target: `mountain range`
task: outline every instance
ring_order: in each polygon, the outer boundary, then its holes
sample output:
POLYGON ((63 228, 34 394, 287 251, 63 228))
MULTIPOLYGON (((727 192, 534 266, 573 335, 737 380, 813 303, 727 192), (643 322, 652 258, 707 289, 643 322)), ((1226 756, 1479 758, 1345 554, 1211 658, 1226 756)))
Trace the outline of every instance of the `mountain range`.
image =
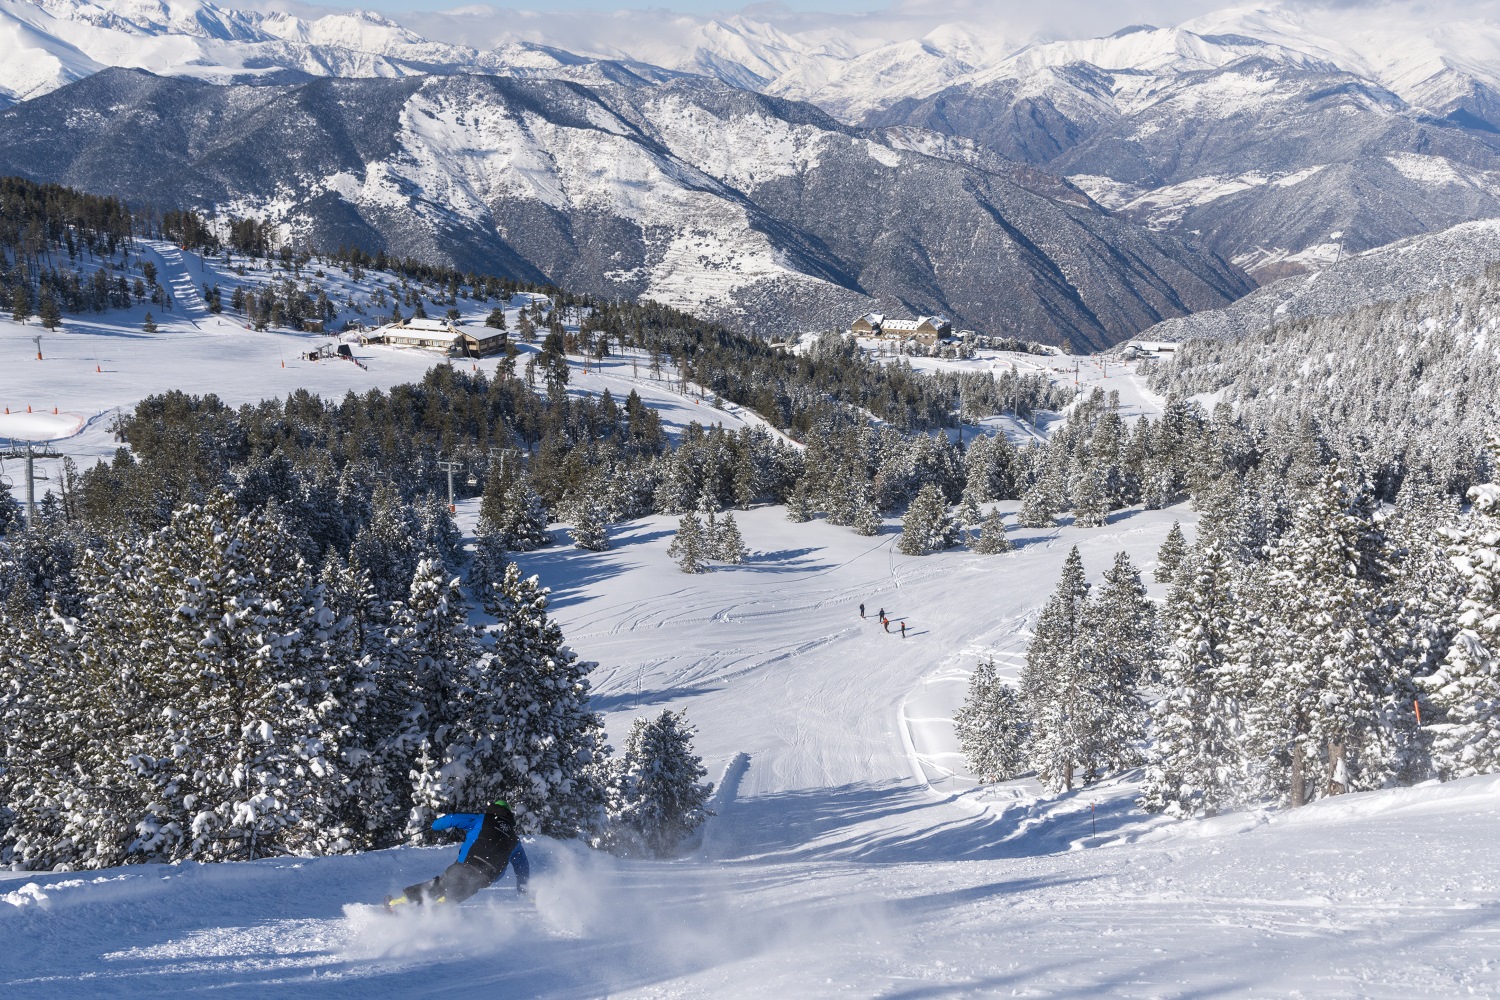
POLYGON ((493 254, 509 268, 609 294, 654 296, 753 327, 834 322, 851 308, 945 312, 962 325, 1099 346, 1171 316, 1224 304, 1257 282, 1323 267, 1337 257, 1500 214, 1500 24, 1480 18, 1443 18, 1399 4, 1354 10, 1279 3, 1215 12, 1172 27, 1132 26, 1103 37, 1025 42, 1003 24, 939 24, 917 37, 881 38, 825 23, 797 30, 769 15, 699 19, 642 12, 560 40, 566 22, 474 8, 399 19, 353 11, 306 20, 283 13, 233 10, 197 0, 0 0, 0 102, 13 105, 0 121, 0 166, 36 177, 162 199, 179 190, 206 208, 266 213, 308 239, 338 235, 436 254, 467 266, 493 254), (123 142, 110 118, 146 96, 209 118, 153 124, 145 134, 181 153, 169 168, 143 163, 105 170, 90 158, 123 142), (373 106, 359 116, 378 136, 344 134, 338 116, 305 110, 334 91, 373 106), (274 163, 241 137, 251 115, 292 158, 274 163), (615 170, 578 170, 590 152, 626 157, 615 170), (580 100, 596 118, 578 127, 559 110, 580 100), (68 155, 37 137, 66 126, 68 155), (326 146, 316 154, 289 148, 295 134, 326 146), (241 157, 236 169, 220 169, 214 149, 241 157), (123 65, 169 80, 102 72, 123 65), (452 102, 477 100, 469 117, 452 102))
POLYGON ((1075 189, 972 146, 899 129, 878 132, 841 125, 810 105, 774 99, 702 79, 608 85, 484 75, 319 80, 283 85, 215 85, 113 68, 0 112, 0 170, 164 206, 185 202, 283 222, 295 240, 323 246, 362 245, 560 284, 599 295, 657 299, 760 332, 843 327, 864 310, 939 313, 986 331, 1101 348, 1161 319, 1227 303, 1250 289, 1244 278, 1221 260, 1105 212, 1075 189))

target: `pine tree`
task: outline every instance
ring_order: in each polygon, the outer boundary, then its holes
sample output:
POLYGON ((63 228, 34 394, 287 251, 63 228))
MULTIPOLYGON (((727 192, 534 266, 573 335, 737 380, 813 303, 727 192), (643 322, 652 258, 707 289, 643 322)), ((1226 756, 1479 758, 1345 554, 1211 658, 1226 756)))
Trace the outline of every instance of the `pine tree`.
POLYGON ((1053 483, 1045 478, 1036 481, 1023 495, 1021 504, 1017 512, 1017 526, 1028 528, 1042 528, 1055 527, 1057 523, 1054 516, 1061 504, 1053 483))
POLYGON ((1105 773, 1123 770, 1141 764, 1139 746, 1145 735, 1146 706, 1138 687, 1156 657, 1156 614, 1154 605, 1149 601, 1139 575, 1126 554, 1121 552, 1104 576, 1103 583, 1084 610, 1079 650, 1080 670, 1086 697, 1080 699, 1085 750, 1080 759, 1085 782, 1105 773))
POLYGON ((144 316, 142 328, 143 332, 150 334, 158 332, 158 326, 154 319, 153 315, 148 311, 144 316))
POLYGON ((468 674, 466 709, 458 714, 447 749, 444 773, 452 777, 448 795, 459 805, 503 796, 515 809, 522 832, 565 838, 590 834, 602 826, 604 794, 598 775, 607 754, 600 717, 589 709, 589 674, 598 664, 581 660, 566 644, 561 628, 548 616, 549 592, 512 562, 484 610, 496 619, 492 651, 475 662, 468 674))
POLYGON ((1102 472, 1097 467, 1088 467, 1080 470, 1074 479, 1073 496, 1074 526, 1091 528, 1104 526, 1107 522, 1110 506, 1109 497, 1104 485, 1102 472))
POLYGON ((610 548, 609 536, 600 514, 599 505, 588 499, 583 499, 578 505, 577 521, 571 532, 575 547, 586 550, 599 552, 606 551, 610 548))
POLYGON ((1158 553, 1156 568, 1153 572, 1153 579, 1159 583, 1170 583, 1187 552, 1187 545, 1179 523, 1175 519, 1158 553))
POLYGON ((878 510, 869 494, 869 488, 862 486, 856 495, 852 526, 857 535, 871 537, 878 535, 883 523, 878 510))
POLYGON ((492 588, 501 582, 507 561, 502 537, 495 527, 481 517, 477 526, 473 553, 468 564, 465 582, 474 602, 482 605, 492 588))
POLYGON ((340 849, 348 843, 335 818, 342 785, 337 766, 337 733, 328 726, 328 671, 342 637, 294 546, 287 525, 267 510, 240 516, 232 497, 218 490, 201 506, 187 506, 134 552, 129 541, 90 563, 92 605, 79 658, 88 676, 107 679, 108 688, 94 694, 112 708, 92 771, 122 809, 133 810, 133 839, 94 837, 95 863, 117 863, 121 857, 216 860, 288 851, 340 849))
POLYGON ((1318 484, 1306 490, 1293 518, 1292 529, 1272 548, 1259 623, 1265 639, 1245 647, 1254 659, 1237 667, 1241 674, 1259 679, 1249 723, 1263 789, 1298 806, 1322 794, 1381 787, 1392 774, 1395 752, 1384 720, 1393 689, 1385 608, 1373 580, 1367 578, 1371 526, 1346 491, 1338 464, 1334 462, 1318 484))
POLYGON ((999 554, 1013 550, 1013 546, 1007 534, 1006 528, 998 508, 992 508, 982 523, 980 537, 974 545, 974 550, 982 555, 999 554))
POLYGON ((1221 548, 1214 544, 1190 552, 1180 567, 1165 610, 1166 629, 1169 639, 1166 655, 1159 668, 1164 695, 1151 707, 1152 746, 1139 805, 1149 812, 1160 812, 1177 817, 1212 815, 1235 804, 1243 773, 1237 725, 1239 706, 1230 693, 1232 687, 1226 660, 1236 600, 1231 588, 1231 561, 1221 548))
POLYGON ((1022 712, 1020 700, 1014 688, 998 680, 993 660, 987 658, 977 666, 971 678, 965 703, 954 719, 954 726, 963 753, 971 771, 983 782, 1007 781, 1021 774, 1025 768, 1025 747, 1029 734, 1029 726, 1022 712))
POLYGON ((477 534, 493 533, 502 547, 510 551, 521 552, 531 551, 551 544, 553 539, 548 527, 549 520, 546 508, 526 473, 510 461, 497 461, 491 465, 481 494, 480 511, 477 534))
POLYGON ((1083 699, 1087 697, 1079 656, 1088 590, 1079 551, 1075 545, 1066 559, 1056 592, 1039 614, 1021 678, 1021 694, 1025 713, 1033 725, 1027 755, 1040 780, 1049 788, 1057 791, 1072 789, 1076 767, 1087 750, 1083 699))
MULTIPOLYGON (((1458 610, 1457 623, 1460 629, 1437 672, 1419 681, 1429 712, 1441 720, 1432 726, 1434 760, 1442 777, 1448 779, 1500 770, 1500 480, 1470 488, 1471 512, 1458 527, 1449 532, 1452 561, 1467 586, 1458 610)), ((1500 471, 1500 434, 1493 434, 1489 443, 1496 469, 1500 471)))
MULTIPOLYGON (((403 753, 414 756, 425 746, 431 768, 441 768, 446 762, 446 751, 455 726, 463 720, 468 693, 468 675, 482 651, 481 636, 468 620, 469 609, 457 582, 435 558, 420 559, 411 581, 406 600, 396 608, 387 631, 392 686, 404 694, 407 706, 399 727, 381 753, 398 758, 403 753)), ((425 768, 413 766, 411 804, 406 819, 406 837, 411 843, 426 843, 431 822, 440 812, 450 811, 455 804, 443 797, 447 786, 441 775, 425 768)))
POLYGON ((704 572, 707 568, 706 561, 708 557, 709 541, 706 537, 703 526, 694 513, 687 513, 681 518, 675 535, 667 554, 677 562, 682 572, 692 574, 704 572))
POLYGON ((812 520, 813 514, 810 498, 805 479, 799 479, 787 504, 787 519, 795 523, 804 523, 812 520))
POLYGON ((741 565, 749 553, 731 511, 718 526, 718 535, 714 543, 713 559, 733 565, 741 565))
POLYGON ((406 596, 422 552, 417 542, 421 532, 414 513, 402 500, 394 485, 384 481, 377 484, 371 499, 371 520, 358 531, 350 551, 350 560, 367 574, 379 598, 384 601, 396 601, 406 596))
POLYGON ((701 781, 707 773, 691 744, 696 731, 687 721, 685 713, 665 710, 654 719, 636 718, 620 759, 609 766, 608 807, 610 826, 605 842, 616 853, 664 858, 675 856, 687 838, 713 814, 706 808, 713 791, 713 784, 701 781))
POLYGON ((942 495, 934 484, 928 483, 920 489, 903 520, 903 532, 897 544, 898 550, 907 555, 926 555, 952 546, 956 541, 957 532, 956 527, 947 513, 942 495))
POLYGON ((506 515, 501 527, 501 535, 508 549, 520 552, 532 551, 552 544, 553 538, 548 528, 549 520, 546 508, 539 495, 524 472, 514 478, 506 495, 505 502, 506 515))

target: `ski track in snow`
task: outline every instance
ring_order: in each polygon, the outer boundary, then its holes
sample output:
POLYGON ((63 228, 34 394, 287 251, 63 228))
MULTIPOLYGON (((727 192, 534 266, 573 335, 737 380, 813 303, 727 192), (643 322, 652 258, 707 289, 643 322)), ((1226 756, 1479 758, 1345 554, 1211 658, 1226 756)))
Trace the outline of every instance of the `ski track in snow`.
MULTIPOLYGON (((1330 800, 1292 814, 1249 813, 1190 823, 1145 816, 1132 805, 1138 774, 1049 798, 1030 779, 979 787, 963 768, 950 721, 979 658, 992 655, 1006 677, 1018 677, 1031 627, 1074 543, 1095 581, 1123 548, 1146 575, 1173 519, 1193 529, 1191 510, 1120 511, 1101 529, 1011 530, 1015 551, 990 558, 958 550, 916 559, 894 551, 895 522, 874 539, 767 507, 736 514, 752 554, 744 565, 684 578, 665 554, 676 519, 655 516, 610 528, 614 549, 599 554, 558 546, 523 555, 523 566, 553 588, 553 609, 579 653, 595 662, 595 701, 617 746, 635 717, 685 707, 717 791, 700 846, 676 863, 615 860, 570 843, 534 840, 535 901, 515 899, 508 880, 453 913, 396 921, 364 904, 446 865, 452 849, 400 849, 353 857, 140 867, 93 873, 0 873, 0 996, 153 997, 169 991, 234 996, 404 997, 461 991, 525 997, 1205 996, 1442 997, 1492 994, 1500 959, 1500 864, 1493 849, 1500 777, 1330 800), (884 634, 874 616, 883 607, 910 635, 884 634)), ((0 347, 18 360, 0 373, 0 398, 47 390, 91 423, 66 446, 81 455, 108 454, 107 415, 163 383, 248 401, 301 383, 324 392, 418 378, 431 356, 370 351, 371 370, 272 360, 318 338, 252 333, 218 318, 190 317, 192 260, 157 248, 178 304, 155 339, 95 322, 47 338, 49 362, 23 364, 33 328, 0 322, 0 347), (101 382, 93 359, 101 349, 129 378, 101 382)), ((736 428, 743 417, 634 371, 627 356, 575 375, 570 392, 638 391, 677 429, 694 417, 736 428)), ((1085 365, 1084 381, 1120 390, 1126 409, 1152 413, 1158 404, 1138 382, 1085 365)), ((1058 358, 1025 361, 1065 381, 1058 358)), ((475 502, 460 503, 459 524, 472 527, 475 502)))

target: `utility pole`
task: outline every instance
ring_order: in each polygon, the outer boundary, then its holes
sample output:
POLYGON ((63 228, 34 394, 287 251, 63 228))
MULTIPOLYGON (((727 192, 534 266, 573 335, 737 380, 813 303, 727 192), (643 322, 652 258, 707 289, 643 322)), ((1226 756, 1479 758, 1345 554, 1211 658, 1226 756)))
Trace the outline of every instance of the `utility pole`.
POLYGON ((501 471, 503 474, 507 462, 514 456, 520 456, 519 449, 496 447, 489 448, 489 457, 492 463, 499 463, 501 467, 501 471))
POLYGON ((36 504, 35 497, 35 484, 37 480, 47 481, 47 476, 36 476, 34 464, 36 458, 57 458, 61 455, 47 443, 37 444, 29 441, 25 442, 10 441, 0 448, 0 458, 15 458, 25 460, 26 492, 26 519, 28 527, 34 525, 36 504))
POLYGON ((448 493, 450 513, 456 513, 456 506, 454 496, 454 483, 453 479, 454 473, 465 468, 462 462, 439 460, 437 464, 439 469, 447 473, 448 493))

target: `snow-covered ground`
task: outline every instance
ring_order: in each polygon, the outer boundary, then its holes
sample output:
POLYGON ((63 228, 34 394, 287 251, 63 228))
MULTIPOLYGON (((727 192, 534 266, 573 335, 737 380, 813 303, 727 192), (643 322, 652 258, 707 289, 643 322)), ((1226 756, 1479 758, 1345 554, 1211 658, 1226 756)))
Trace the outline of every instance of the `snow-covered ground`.
POLYGON ((85 874, 9 873, 0 884, 0 994, 18 997, 152 996, 185 990, 235 996, 410 996, 472 991, 522 997, 856 996, 1388 997, 1492 995, 1500 958, 1500 858, 1493 849, 1500 777, 1346 797, 1290 813, 1175 823, 1144 816, 1131 806, 1129 780, 1044 800, 1029 781, 973 790, 953 752, 950 718, 966 672, 983 652, 1017 670, 1028 626, 1075 542, 1095 579, 1120 548, 1147 567, 1171 520, 1190 511, 1122 512, 1101 530, 1016 531, 1017 551, 992 558, 955 551, 917 559, 894 553, 892 532, 868 539, 818 521, 795 526, 775 507, 740 515, 753 556, 745 565, 687 578, 666 559, 670 521, 653 517, 614 528, 611 552, 543 549, 526 560, 555 590, 555 609, 579 650, 597 660, 597 703, 617 740, 634 715, 686 707, 713 778, 723 782, 701 851, 677 863, 626 862, 553 841, 534 842, 536 902, 516 900, 506 882, 450 915, 400 923, 359 904, 437 871, 450 851, 406 849, 345 858, 132 868, 85 874), (907 639, 883 632, 872 616, 880 608, 911 629, 907 639))
MULTIPOLYGON (((114 453, 113 420, 146 396, 175 389, 198 395, 213 393, 229 404, 251 403, 305 389, 330 398, 419 381, 434 364, 447 362, 437 352, 379 346, 353 347, 364 368, 342 360, 306 361, 302 355, 338 339, 338 335, 250 329, 229 307, 230 292, 238 285, 253 289, 272 280, 271 273, 249 261, 246 275, 164 241, 145 241, 146 257, 157 267, 158 280, 174 299, 171 312, 149 303, 128 309, 66 317, 58 331, 48 332, 34 319, 24 325, 0 315, 0 440, 45 441, 84 468, 114 453), (221 287, 225 313, 211 315, 199 289, 204 283, 221 287), (148 311, 159 328, 149 335, 141 329, 148 311), (38 361, 33 337, 42 336, 42 360, 38 361)), ((570 393, 597 395, 607 389, 622 403, 632 389, 660 413, 667 432, 675 434, 692 421, 735 429, 762 420, 732 403, 717 408, 702 392, 679 392, 667 378, 653 378, 646 358, 623 355, 596 362, 572 356, 570 393)), ((341 305, 351 296, 362 304, 389 276, 371 272, 358 282, 332 268, 314 282, 341 305)), ((496 303, 459 299, 464 324, 480 326, 496 303)), ((21 471, 4 462, 0 471, 19 498, 24 488, 21 471)), ((498 358, 452 360, 457 367, 494 371, 498 358)), ((509 329, 515 338, 523 296, 506 310, 509 329)), ((539 345, 519 343, 518 370, 539 345)), ((38 461, 37 469, 55 479, 57 461, 38 461)), ((365 322, 378 326, 385 317, 371 312, 365 322)), ((429 306, 434 316, 447 309, 429 306)), ((287 273, 274 271, 277 283, 287 273)))
MULTIPOLYGON (((1122 549, 1147 573, 1173 519, 1193 527, 1190 509, 1118 511, 1102 529, 1011 530, 1016 550, 990 558, 959 550, 918 558, 895 552, 895 524, 873 539, 765 506, 737 516, 752 555, 744 565, 684 577, 665 555, 675 521, 659 516, 612 527, 613 549, 598 554, 560 545, 525 555, 523 565, 554 589, 553 611, 594 671, 595 703, 617 744, 635 716, 685 707, 718 792, 700 850, 676 863, 621 861, 568 843, 534 841, 535 901, 517 900, 506 882, 454 912, 400 923, 364 905, 440 869, 451 850, 405 849, 352 857, 141 867, 86 873, 0 873, 0 996, 141 997, 186 991, 235 996, 409 996, 471 991, 521 997, 1220 996, 1395 997, 1493 995, 1500 961, 1500 859, 1494 850, 1500 777, 1333 799, 1291 814, 1242 814, 1182 824, 1144 815, 1132 805, 1134 775, 1054 798, 1028 780, 978 787, 959 756, 950 720, 978 659, 991 655, 1009 677, 1019 673, 1030 627, 1074 544, 1095 581, 1122 549), (906 639, 879 627, 878 611, 909 627, 906 639)), ((58 438, 60 449, 86 458, 112 450, 104 418, 149 392, 175 387, 243 402, 302 386, 333 394, 419 378, 433 357, 415 352, 360 350, 368 366, 294 360, 319 337, 255 332, 180 306, 151 337, 130 317, 66 325, 33 360, 29 327, 0 323, 0 395, 14 411, 0 435, 58 438)), ((675 390, 626 357, 573 379, 572 392, 638 391, 676 427, 694 419, 733 426, 754 416, 675 390)), ((1126 413, 1154 413, 1160 404, 1124 366, 1085 359, 1077 363, 1079 390, 1119 388, 1126 413)), ((984 356, 958 367, 1035 366, 1063 384, 1074 380, 1074 358, 984 356)), ((1001 421, 1014 437, 1043 432, 1001 421)), ((473 501, 460 506, 460 524, 472 525, 473 501)))

